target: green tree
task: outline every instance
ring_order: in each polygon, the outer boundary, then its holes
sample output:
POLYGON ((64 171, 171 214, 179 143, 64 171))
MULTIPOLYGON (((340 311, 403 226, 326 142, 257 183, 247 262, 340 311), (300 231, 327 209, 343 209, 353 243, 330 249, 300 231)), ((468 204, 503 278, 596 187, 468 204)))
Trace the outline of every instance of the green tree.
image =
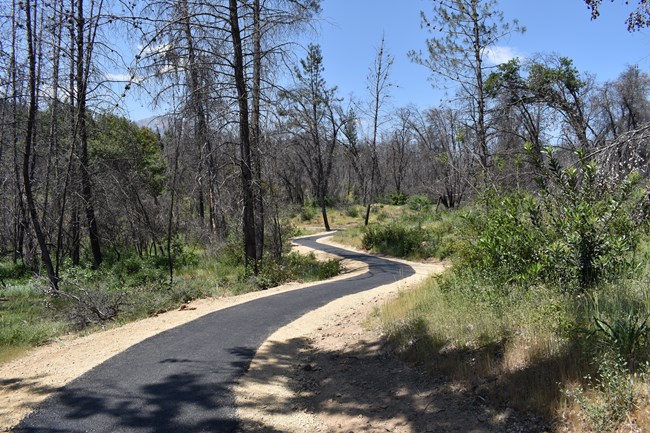
MULTIPOLYGON (((549 56, 530 61, 523 68, 517 58, 499 66, 498 70, 490 74, 486 80, 485 85, 486 94, 493 98, 505 94, 510 105, 520 107, 523 111, 537 104, 543 104, 561 116, 573 133, 574 148, 587 148, 593 145, 592 138, 598 136, 589 122, 588 108, 588 96, 592 86, 589 78, 582 75, 573 64, 572 60, 566 57, 549 56)), ((531 140, 535 148, 536 154, 541 152, 541 145, 538 140, 531 140)), ((529 116, 528 123, 533 133, 534 118, 529 116)))
POLYGON ((161 211, 158 199, 164 192, 166 163, 163 158, 159 138, 150 130, 139 126, 125 118, 108 114, 95 116, 91 123, 89 138, 89 163, 95 177, 94 182, 97 187, 98 202, 111 204, 101 209, 104 221, 101 227, 102 231, 115 247, 134 247, 140 252, 147 251, 147 246, 154 246, 156 252, 162 252, 163 223, 157 216, 161 211))
POLYGON ((426 27, 432 36, 426 40, 427 50, 426 55, 421 52, 409 51, 411 60, 430 69, 435 78, 456 84, 461 98, 465 101, 472 120, 476 141, 475 145, 478 158, 483 170, 487 170, 489 161, 487 113, 484 79, 488 68, 485 57, 489 49, 493 48, 503 37, 514 32, 522 32, 526 30, 515 20, 511 23, 505 21, 503 14, 498 8, 497 0, 444 0, 435 2, 432 16, 421 11, 422 27, 426 27))

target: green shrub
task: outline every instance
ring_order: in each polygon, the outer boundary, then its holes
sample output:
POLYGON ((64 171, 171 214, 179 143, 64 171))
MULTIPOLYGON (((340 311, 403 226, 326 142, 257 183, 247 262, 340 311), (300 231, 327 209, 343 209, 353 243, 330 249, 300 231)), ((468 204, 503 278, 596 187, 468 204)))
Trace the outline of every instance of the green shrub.
POLYGON ((597 164, 588 159, 584 150, 576 152, 577 161, 574 166, 562 167, 549 147, 545 151, 548 162, 534 160, 539 173, 538 184, 540 191, 538 203, 542 213, 537 222, 545 237, 540 256, 540 264, 544 269, 548 282, 561 285, 564 290, 587 292, 599 283, 613 281, 627 273, 635 267, 635 254, 639 241, 642 227, 636 219, 643 201, 643 195, 639 187, 642 178, 635 172, 621 180, 613 179, 599 172, 597 164))
POLYGON ((574 166, 563 168, 548 149, 547 154, 548 163, 538 162, 540 193, 534 196, 527 194, 514 194, 503 196, 493 190, 484 195, 484 213, 476 212, 468 218, 474 248, 466 251, 466 263, 498 283, 542 281, 562 291, 575 294, 588 293, 598 284, 613 281, 629 273, 635 266, 635 254, 642 230, 635 218, 639 209, 638 191, 639 177, 634 174, 618 183, 599 175, 596 165, 585 158, 584 153, 578 153, 578 163, 574 166))
POLYGON ((405 193, 394 193, 389 196, 389 203, 396 206, 400 206, 406 204, 408 197, 405 193))
POLYGON ((634 407, 640 396, 634 385, 636 379, 646 377, 643 372, 638 375, 630 375, 625 362, 619 358, 606 355, 599 361, 598 373, 595 379, 590 376, 586 376, 589 392, 582 386, 578 386, 574 389, 565 392, 566 394, 576 402, 580 408, 584 419, 596 432, 614 432, 627 415, 634 407))
POLYGON ((358 206, 352 205, 346 208, 345 214, 349 217, 354 218, 358 218, 360 214, 360 210, 358 206))
POLYGON ((543 234, 537 224, 540 218, 539 206, 530 195, 512 195, 501 198, 493 194, 485 197, 486 206, 485 211, 482 215, 472 214, 467 216, 468 227, 473 237, 472 247, 465 251, 464 262, 498 284, 517 281, 534 280, 540 275, 540 249, 544 243, 543 234))
POLYGON ((301 215, 301 220, 307 222, 307 221, 311 221, 316 215, 316 211, 314 207, 305 205, 301 208, 300 217, 301 215))
POLYGON ((432 245, 428 245, 432 240, 429 233, 421 227, 407 227, 397 223, 393 223, 385 226, 373 224, 366 227, 362 237, 362 247, 368 250, 375 250, 382 253, 398 257, 418 256, 423 257, 427 257, 432 245))
POLYGON ((431 202, 429 198, 423 195, 414 195, 408 198, 408 206, 411 210, 418 211, 418 212, 423 210, 428 209, 431 204, 431 202))
POLYGON ((277 286, 286 282, 295 280, 306 281, 310 281, 326 279, 339 274, 341 269, 339 260, 318 261, 313 253, 305 255, 293 252, 285 256, 279 261, 273 260, 269 258, 263 261, 257 276, 253 277, 254 281, 261 289, 265 289, 277 286))

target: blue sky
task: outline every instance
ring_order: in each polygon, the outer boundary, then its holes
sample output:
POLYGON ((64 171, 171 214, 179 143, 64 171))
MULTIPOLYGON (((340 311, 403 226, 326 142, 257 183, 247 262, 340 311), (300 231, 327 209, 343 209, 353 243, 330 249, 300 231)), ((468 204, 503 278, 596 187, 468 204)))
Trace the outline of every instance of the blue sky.
MULTIPOLYGON (((420 28, 420 11, 431 12, 434 0, 322 0, 323 9, 321 19, 317 26, 320 34, 304 37, 304 45, 312 41, 321 45, 325 64, 325 76, 329 85, 338 87, 340 96, 347 98, 352 95, 359 99, 367 97, 366 78, 383 33, 386 45, 395 60, 392 72, 392 81, 395 85, 390 102, 393 106, 404 106, 412 103, 421 108, 437 106, 445 97, 445 92, 433 89, 429 78, 431 74, 425 67, 412 63, 407 56, 407 51, 424 49, 428 32, 420 28)), ((638 64, 641 69, 650 73, 650 31, 628 33, 625 21, 631 6, 624 6, 624 0, 604 1, 601 11, 601 17, 593 21, 583 0, 499 0, 499 6, 508 21, 516 18, 528 30, 523 34, 515 34, 501 41, 498 51, 525 57, 538 53, 556 53, 571 58, 579 70, 595 74, 600 82, 615 79, 629 64, 638 64)), ((140 119, 151 114, 146 101, 129 100, 128 105, 132 119, 140 119)), ((303 57, 304 53, 299 52, 296 56, 303 57)))
MULTIPOLYGON (((389 50, 395 58, 392 80, 398 87, 392 91, 392 105, 401 106, 413 103, 422 108, 438 105, 445 96, 443 91, 434 90, 428 79, 431 75, 425 67, 412 63, 406 55, 409 50, 425 49, 425 40, 429 36, 426 30, 420 28, 420 11, 431 12, 434 1, 428 0, 324 0, 320 35, 314 39, 322 46, 328 83, 339 87, 340 96, 353 94, 360 99, 366 96, 366 76, 383 33, 389 50)), ((516 18, 527 30, 523 35, 516 34, 502 41, 500 51, 526 57, 539 52, 554 52, 573 59, 578 70, 594 73, 599 81, 615 79, 628 64, 638 64, 642 70, 650 72, 650 31, 628 33, 625 21, 629 9, 622 0, 603 4, 600 18, 592 22, 589 11, 582 0, 499 0, 499 6, 508 21, 516 18)))

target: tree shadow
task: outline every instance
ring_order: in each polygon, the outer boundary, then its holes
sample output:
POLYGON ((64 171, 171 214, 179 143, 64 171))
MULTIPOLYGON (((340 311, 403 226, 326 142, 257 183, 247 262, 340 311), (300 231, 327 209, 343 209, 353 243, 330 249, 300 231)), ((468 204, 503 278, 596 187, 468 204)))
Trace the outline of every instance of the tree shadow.
MULTIPOLYGON (((110 380, 104 388, 101 380, 86 381, 83 377, 62 388, 25 419, 12 431, 42 433, 95 431, 116 432, 122 431, 159 433, 164 432, 242 432, 233 405, 232 385, 236 379, 247 367, 255 352, 253 348, 237 347, 228 351, 236 356, 229 366, 218 367, 212 363, 185 358, 167 358, 159 362, 157 368, 164 369, 171 368, 170 373, 158 380, 132 387, 130 383, 116 383, 110 380), (231 378, 223 382, 223 371, 231 378)), ((4 380, 15 387, 16 381, 4 380)))
POLYGON ((12 391, 25 390, 32 394, 41 395, 47 395, 57 390, 59 388, 43 385, 37 380, 45 376, 40 374, 40 376, 9 378, 0 379, 0 386, 3 390, 12 391))
POLYGON ((298 338, 285 342, 272 343, 257 358, 249 373, 242 380, 246 389, 243 399, 238 399, 238 409, 247 431, 264 432, 276 431, 276 424, 265 423, 263 419, 289 416, 293 413, 315 414, 326 420, 328 431, 380 432, 472 432, 476 433, 513 431, 541 433, 549 429, 550 421, 528 413, 520 413, 476 392, 476 388, 451 380, 444 375, 413 368, 396 358, 392 350, 380 340, 358 343, 340 350, 317 350, 309 339, 298 338), (274 382, 287 384, 292 392, 284 395, 266 386, 274 382), (247 419, 247 414, 252 414, 253 420, 247 419))

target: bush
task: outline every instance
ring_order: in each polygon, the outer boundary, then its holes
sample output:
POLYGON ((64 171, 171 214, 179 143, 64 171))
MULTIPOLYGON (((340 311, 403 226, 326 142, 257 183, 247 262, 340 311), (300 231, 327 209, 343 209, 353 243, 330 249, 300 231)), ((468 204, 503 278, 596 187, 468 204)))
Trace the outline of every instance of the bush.
POLYGON ((579 152, 576 167, 562 168, 549 148, 547 152, 548 163, 536 163, 540 174, 538 195, 514 194, 502 197, 497 192, 489 192, 484 197, 485 213, 468 217, 475 248, 467 250, 466 262, 489 278, 500 283, 519 281, 541 281, 564 292, 576 294, 589 293, 597 284, 614 281, 635 268, 634 256, 641 234, 641 226, 635 220, 640 204, 637 194, 638 176, 634 174, 618 184, 600 176, 595 164, 589 161, 579 152))
POLYGON ((390 204, 397 206, 400 206, 406 204, 408 196, 404 193, 399 192, 401 193, 394 193, 389 196, 389 200, 390 204))
POLYGON ((301 208, 300 217, 301 215, 301 220, 307 222, 307 221, 311 221, 315 216, 316 215, 316 211, 314 207, 305 205, 301 208))
POLYGON ((265 289, 279 285, 292 280, 310 281, 326 279, 339 274, 341 270, 340 261, 335 259, 324 261, 318 261, 313 253, 303 255, 293 252, 285 256, 279 261, 272 260, 269 258, 263 261, 258 274, 254 279, 259 288, 265 289))
POLYGON ((429 198, 423 195, 412 195, 408 200, 408 206, 411 210, 418 211, 418 212, 427 209, 432 204, 429 198))
POLYGON ((358 206, 352 205, 348 207, 347 206, 345 213, 348 217, 354 218, 358 218, 360 214, 360 210, 358 206))
POLYGON ((638 187, 642 178, 635 172, 620 181, 602 175, 593 161, 588 160, 583 150, 576 152, 577 160, 575 166, 562 167, 550 147, 546 149, 547 164, 535 160, 536 166, 540 174, 538 181, 540 192, 539 206, 543 213, 536 223, 542 228, 545 240, 540 256, 540 264, 544 269, 548 281, 561 284, 564 290, 587 292, 601 282, 614 281, 635 267, 634 256, 641 234, 641 224, 634 219, 640 212, 642 197, 638 187))
POLYGON ((428 257, 432 255, 436 243, 432 238, 430 233, 421 227, 407 227, 398 223, 395 223, 384 226, 378 225, 370 225, 365 228, 362 238, 362 247, 368 250, 375 250, 382 253, 398 257, 407 257, 411 256, 428 257))
MULTIPOLYGON (((635 405, 640 396, 634 385, 636 377, 628 374, 627 366, 622 359, 606 354, 599 363, 597 378, 586 377, 589 387, 587 392, 581 385, 565 393, 579 405, 584 419, 594 430, 600 432, 615 431, 635 405)), ((640 373, 641 378, 645 378, 645 373, 640 373)))
POLYGON ((486 209, 483 215, 468 215, 466 220, 473 239, 473 246, 465 251, 464 262, 481 273, 487 278, 499 284, 518 281, 535 280, 540 274, 540 249, 543 242, 543 236, 536 222, 540 219, 538 205, 530 195, 514 195, 502 198, 494 194, 485 196, 486 209))

